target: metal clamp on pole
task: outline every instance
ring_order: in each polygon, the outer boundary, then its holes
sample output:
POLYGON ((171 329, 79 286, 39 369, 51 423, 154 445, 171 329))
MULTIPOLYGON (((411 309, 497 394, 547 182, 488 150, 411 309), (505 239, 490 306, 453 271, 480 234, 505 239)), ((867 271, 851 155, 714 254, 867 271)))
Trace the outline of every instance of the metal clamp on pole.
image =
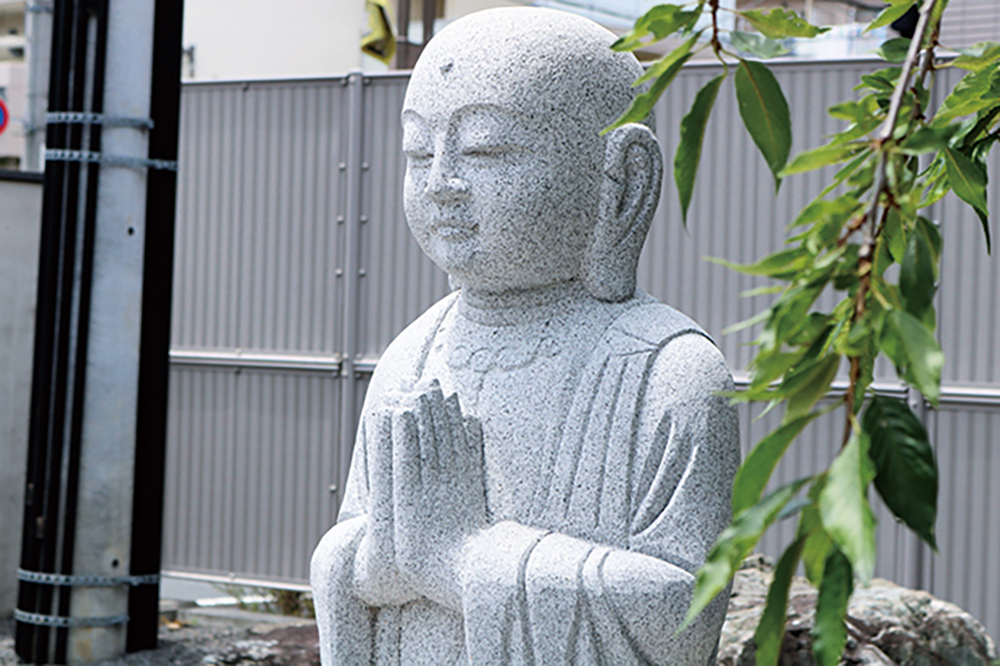
POLYGON ((173 171, 177 171, 177 162, 170 160, 149 159, 105 154, 91 151, 77 150, 47 149, 45 153, 45 160, 50 161, 93 163, 137 169, 153 169, 173 171))
POLYGON ((128 614, 102 617, 70 617, 47 615, 25 612, 15 608, 14 617, 16 621, 28 624, 61 628, 113 626, 126 623, 130 620, 128 614))
POLYGON ((99 113, 61 111, 46 113, 46 123, 51 124, 85 124, 118 127, 130 127, 149 130, 154 127, 153 119, 145 118, 118 116, 110 116, 99 113))
POLYGON ((17 574, 18 580, 31 583, 59 586, 80 587, 99 587, 130 586, 157 584, 161 577, 157 574, 126 576, 78 575, 71 575, 29 571, 19 568, 17 574))
POLYGON ((26 4, 25 10, 30 13, 49 13, 53 12, 53 5, 49 2, 35 2, 26 4))

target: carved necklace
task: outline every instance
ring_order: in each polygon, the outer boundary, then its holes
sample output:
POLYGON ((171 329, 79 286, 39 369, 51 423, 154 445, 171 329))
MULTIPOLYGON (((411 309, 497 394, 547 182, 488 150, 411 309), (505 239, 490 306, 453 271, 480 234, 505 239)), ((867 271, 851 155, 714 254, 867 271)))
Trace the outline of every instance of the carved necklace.
POLYGON ((540 336, 530 336, 518 343, 507 343, 499 347, 491 345, 474 346, 458 345, 450 349, 445 362, 453 369, 470 369, 477 373, 484 374, 496 368, 506 371, 527 367, 540 357, 553 358, 561 352, 560 344, 556 339, 546 335, 540 336))

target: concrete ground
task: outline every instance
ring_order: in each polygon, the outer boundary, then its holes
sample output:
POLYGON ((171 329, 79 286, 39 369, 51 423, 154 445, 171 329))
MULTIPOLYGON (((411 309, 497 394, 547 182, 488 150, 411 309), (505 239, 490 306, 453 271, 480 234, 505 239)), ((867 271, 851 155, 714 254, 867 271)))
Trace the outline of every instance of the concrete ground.
MULTIPOLYGON (((236 599, 211 584, 164 577, 161 583, 161 612, 158 648, 126 655, 120 659, 105 663, 109 666, 197 666, 215 664, 319 665, 318 644, 315 622, 307 619, 241 610, 236 604, 236 599)), ((0 619, 0 666, 19 664, 14 651, 14 623, 11 618, 0 619)), ((244 596, 244 602, 255 600, 244 596)))

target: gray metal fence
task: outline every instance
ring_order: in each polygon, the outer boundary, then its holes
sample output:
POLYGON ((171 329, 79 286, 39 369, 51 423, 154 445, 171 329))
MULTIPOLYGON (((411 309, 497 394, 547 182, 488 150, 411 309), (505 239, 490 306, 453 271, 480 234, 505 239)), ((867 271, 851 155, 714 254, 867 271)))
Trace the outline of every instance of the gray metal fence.
MULTIPOLYGON (((169 573, 302 586, 313 546, 334 520, 349 461, 356 418, 373 365, 390 340, 410 321, 448 291, 446 277, 425 258, 410 237, 401 208, 403 165, 398 121, 407 75, 357 75, 324 79, 187 85, 183 97, 164 562, 169 573)), ((926 416, 941 464, 940 554, 932 555, 880 508, 879 575, 926 589, 969 608, 995 634, 1000 633, 1000 492, 1000 452, 992 437, 1000 431, 1000 265, 985 254, 977 219, 958 201, 946 198, 932 213, 944 228, 943 280, 938 298, 941 343, 948 357, 941 409, 926 416)), ((747 262, 781 246, 786 223, 819 191, 829 172, 787 178, 777 199, 767 167, 741 128, 732 89, 723 88, 710 125, 686 233, 681 226, 678 203, 669 178, 640 266, 640 287, 696 318, 715 336, 739 378, 751 355, 748 331, 724 337, 722 329, 763 309, 767 298, 740 299, 739 293, 758 282, 702 260, 707 255, 747 262)), ((878 67, 874 62, 782 63, 774 67, 792 106, 795 151, 814 146, 840 126, 824 109, 849 96, 860 74, 878 67)), ((720 71, 714 66, 687 67, 656 110, 659 135, 670 164, 677 141, 679 122, 700 86, 720 71)), ((839 446, 839 424, 832 415, 813 424, 776 474, 778 482, 804 476, 830 460, 839 446)), ((771 414, 755 422, 756 408, 742 407, 744 451, 774 424, 771 414)), ((781 524, 764 538, 763 550, 775 554, 793 527, 781 524)), ((876 377, 883 389, 905 395, 889 366, 879 366, 876 377)))

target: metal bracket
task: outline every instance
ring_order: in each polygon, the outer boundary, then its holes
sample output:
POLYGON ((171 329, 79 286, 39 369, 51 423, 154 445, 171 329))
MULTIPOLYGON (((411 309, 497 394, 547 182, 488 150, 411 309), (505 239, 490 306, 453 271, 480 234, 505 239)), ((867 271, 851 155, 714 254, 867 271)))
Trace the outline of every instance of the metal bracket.
POLYGON ((137 169, 153 169, 173 171, 177 171, 177 162, 170 160, 151 159, 111 155, 91 151, 52 149, 46 149, 45 154, 45 160, 50 161, 93 163, 137 169))
POLYGON ((41 2, 26 4, 25 10, 30 13, 49 13, 53 12, 53 6, 51 3, 41 2))
POLYGON ((100 113, 60 111, 62 112, 50 112, 46 114, 46 123, 51 124, 84 124, 123 127, 132 127, 142 129, 151 129, 155 126, 151 118, 145 118, 118 116, 108 116, 100 113))
POLYGON ((102 617, 66 617, 31 613, 15 609, 14 614, 15 620, 23 623, 44 626, 64 628, 81 627, 92 627, 111 626, 128 623, 129 619, 128 614, 102 617))
POLYGON ((18 580, 26 582, 58 586, 81 587, 108 587, 129 585, 134 586, 159 583, 160 578, 159 574, 128 576, 76 575, 57 574, 51 573, 27 571, 23 569, 18 569, 17 574, 18 580))

